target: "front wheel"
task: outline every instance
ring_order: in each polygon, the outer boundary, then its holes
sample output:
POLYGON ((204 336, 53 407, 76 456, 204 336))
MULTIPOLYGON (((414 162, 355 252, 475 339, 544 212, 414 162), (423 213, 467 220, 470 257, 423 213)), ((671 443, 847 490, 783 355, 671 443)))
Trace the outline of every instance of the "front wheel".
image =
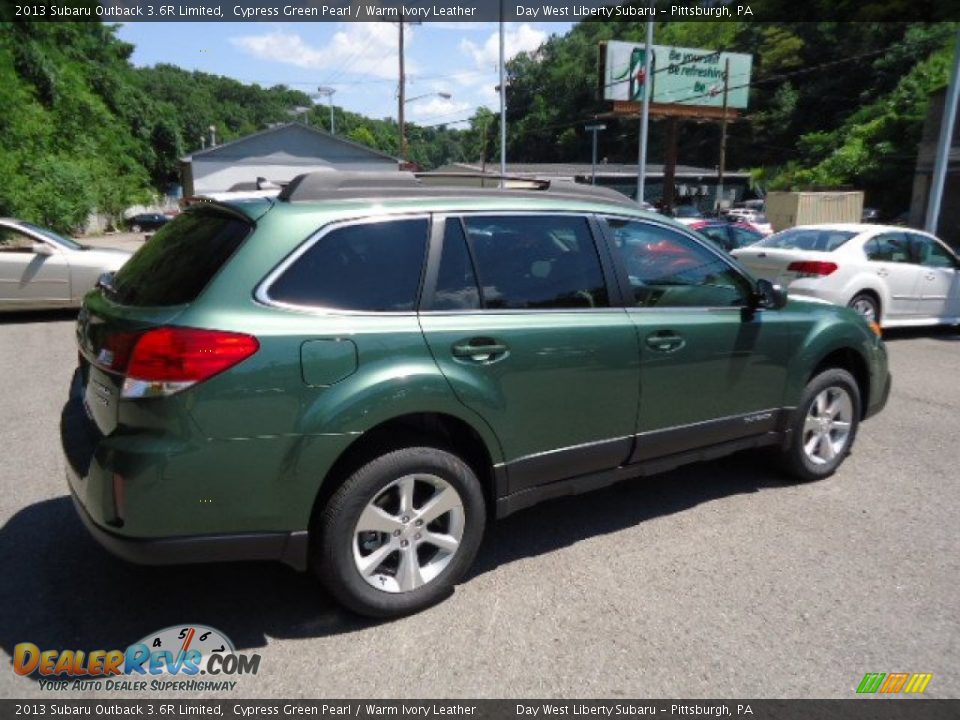
POLYGON ((859 423, 861 403, 858 385, 850 373, 841 369, 831 369, 818 374, 807 385, 793 422, 790 446, 781 453, 782 464, 787 472, 799 480, 810 481, 827 477, 835 472, 849 452, 855 438, 859 423))
POLYGON ((474 472, 459 457, 438 448, 410 447, 383 454, 354 472, 332 497, 315 527, 319 544, 313 565, 327 588, 342 604, 360 614, 382 618, 398 616, 420 611, 446 597, 471 565, 481 542, 486 520, 484 497, 474 472))

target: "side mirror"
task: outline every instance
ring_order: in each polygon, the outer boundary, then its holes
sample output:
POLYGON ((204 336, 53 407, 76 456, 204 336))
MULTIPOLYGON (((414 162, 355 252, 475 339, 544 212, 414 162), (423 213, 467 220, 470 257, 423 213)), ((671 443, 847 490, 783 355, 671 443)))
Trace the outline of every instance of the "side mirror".
POLYGON ((53 249, 45 243, 38 242, 33 244, 32 248, 32 252, 37 255, 46 256, 52 256, 54 253, 53 249))
POLYGON ((764 279, 757 280, 757 291, 755 297, 756 306, 771 309, 781 309, 786 305, 787 299, 787 293, 785 289, 764 279))

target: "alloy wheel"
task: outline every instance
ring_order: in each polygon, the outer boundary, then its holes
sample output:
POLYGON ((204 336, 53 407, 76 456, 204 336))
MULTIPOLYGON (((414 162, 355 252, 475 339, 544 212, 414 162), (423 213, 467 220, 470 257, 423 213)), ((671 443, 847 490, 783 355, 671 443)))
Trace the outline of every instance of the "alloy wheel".
POLYGON ((816 396, 810 406, 804 423, 802 443, 805 455, 815 465, 824 465, 832 462, 845 451, 850 437, 853 417, 853 400, 846 389, 836 386, 825 388, 816 396))
POLYGON ((411 592, 430 582, 443 572, 456 554, 463 538, 465 519, 463 500, 453 486, 438 476, 430 474, 405 475, 386 486, 373 497, 361 513, 354 530, 352 548, 355 567, 363 579, 374 588, 390 593, 411 592))
POLYGON ((877 313, 874 303, 868 298, 862 297, 855 299, 851 306, 851 308, 869 322, 875 322, 877 313))

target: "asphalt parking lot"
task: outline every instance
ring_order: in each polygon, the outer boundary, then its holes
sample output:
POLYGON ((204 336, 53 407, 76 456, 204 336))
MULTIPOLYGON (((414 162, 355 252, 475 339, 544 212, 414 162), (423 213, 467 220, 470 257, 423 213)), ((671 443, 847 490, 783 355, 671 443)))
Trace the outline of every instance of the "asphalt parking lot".
POLYGON ((851 697, 865 672, 932 672, 928 697, 960 697, 960 499, 958 427, 960 416, 960 334, 952 330, 899 333, 889 340, 894 387, 887 411, 863 425, 853 454, 834 477, 815 484, 788 484, 753 455, 742 455, 534 508, 498 523, 488 535, 474 571, 447 602, 416 616, 383 624, 361 620, 340 610, 312 578, 271 563, 155 568, 132 566, 107 554, 86 535, 67 497, 57 428, 76 356, 71 313, 0 316, 0 568, 0 645, 6 666, 0 670, 0 696, 51 698, 35 680, 16 676, 9 665, 15 644, 28 641, 47 648, 119 649, 162 627, 199 622, 225 631, 239 648, 263 656, 258 676, 242 678, 232 697, 635 697, 851 697))

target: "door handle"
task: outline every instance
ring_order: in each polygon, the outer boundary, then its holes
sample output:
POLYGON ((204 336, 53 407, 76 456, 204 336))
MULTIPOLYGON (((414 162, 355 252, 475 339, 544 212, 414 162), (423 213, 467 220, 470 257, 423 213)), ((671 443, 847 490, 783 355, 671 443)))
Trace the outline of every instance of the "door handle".
POLYGON ((889 275, 889 271, 885 268, 881 268, 877 270, 877 275, 881 277, 885 277, 889 275))
POLYGON ((685 339, 681 336, 670 330, 666 330, 653 333, 647 336, 645 340, 647 346, 652 349, 659 352, 672 352, 680 349, 685 346, 685 339))
POLYGON ((931 281, 936 279, 936 275, 934 273, 930 273, 926 275, 925 274, 925 279, 929 280, 931 281))
POLYGON ((507 345, 499 342, 492 338, 484 337, 476 337, 453 344, 451 350, 453 357, 473 362, 488 363, 506 357, 509 349, 507 345))

